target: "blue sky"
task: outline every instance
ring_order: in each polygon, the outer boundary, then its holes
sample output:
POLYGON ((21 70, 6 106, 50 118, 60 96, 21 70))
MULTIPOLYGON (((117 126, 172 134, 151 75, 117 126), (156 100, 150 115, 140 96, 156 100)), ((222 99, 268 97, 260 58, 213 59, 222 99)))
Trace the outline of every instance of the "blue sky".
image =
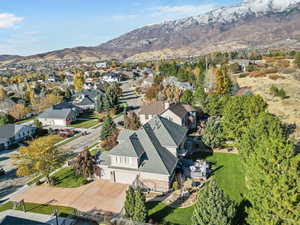
POLYGON ((95 46, 141 26, 194 15, 199 15, 218 7, 231 5, 242 2, 239 0, 144 0, 1 0, 0 9, 0 54, 8 54, 29 55, 54 50, 78 46, 95 46))

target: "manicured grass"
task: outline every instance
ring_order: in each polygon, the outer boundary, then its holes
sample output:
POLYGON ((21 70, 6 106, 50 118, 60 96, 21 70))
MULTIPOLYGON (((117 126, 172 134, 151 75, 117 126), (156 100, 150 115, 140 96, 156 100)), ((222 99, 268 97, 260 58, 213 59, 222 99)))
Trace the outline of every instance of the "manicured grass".
POLYGON ((37 117, 32 117, 22 120, 16 122, 16 124, 21 124, 31 121, 32 121, 37 117))
POLYGON ((156 222, 168 222, 172 224, 189 225, 191 224, 191 219, 193 212, 194 207, 193 206, 186 208, 179 208, 175 209, 167 206, 166 204, 159 202, 148 202, 147 205, 149 216, 151 218, 156 222))
MULTIPOLYGON (((209 156, 204 154, 199 154, 193 155, 193 159, 205 159, 213 163, 213 176, 224 191, 230 198, 238 203, 240 203, 242 199, 241 194, 246 194, 246 189, 244 179, 244 175, 239 154, 215 153, 209 156)), ((191 217, 193 213, 193 206, 186 208, 182 208, 174 209, 161 202, 148 202, 147 204, 149 216, 156 222, 169 222, 173 224, 178 224, 189 225, 191 222, 191 217)))
POLYGON ((241 202, 242 198, 241 194, 245 194, 247 190, 245 184, 245 180, 243 168, 242 168, 240 156, 238 154, 220 153, 214 153, 213 155, 206 158, 210 162, 214 163, 213 170, 214 170, 213 175, 220 186, 223 190, 231 199, 237 202, 241 202))
POLYGON ((42 175, 38 175, 40 176, 37 176, 28 182, 27 181, 27 185, 31 185, 36 183, 37 182, 42 178, 44 177, 42 175))
POLYGON ((56 182, 55 186, 60 187, 69 188, 78 187, 82 185, 86 184, 86 180, 84 177, 76 175, 74 169, 70 167, 65 167, 57 172, 51 177, 54 178, 56 182))
MULTIPOLYGON (((32 203, 25 203, 25 207, 27 212, 39 213, 44 214, 51 214, 53 213, 53 209, 57 209, 58 214, 61 216, 63 216, 67 214, 72 214, 74 209, 69 207, 59 206, 54 206, 45 204, 43 205, 32 203)), ((12 202, 8 202, 3 205, 0 206, 0 212, 13 208, 13 206, 12 202)), ((19 208, 15 209, 17 210, 23 210, 22 206, 19 208)))
POLYGON ((74 123, 70 125, 70 127, 77 128, 90 128, 98 124, 100 122, 96 119, 91 119, 93 120, 78 120, 74 122, 74 123))
POLYGON ((81 115, 80 115, 79 119, 83 118, 84 119, 98 119, 99 118, 99 114, 92 112, 88 113, 85 113, 81 115))

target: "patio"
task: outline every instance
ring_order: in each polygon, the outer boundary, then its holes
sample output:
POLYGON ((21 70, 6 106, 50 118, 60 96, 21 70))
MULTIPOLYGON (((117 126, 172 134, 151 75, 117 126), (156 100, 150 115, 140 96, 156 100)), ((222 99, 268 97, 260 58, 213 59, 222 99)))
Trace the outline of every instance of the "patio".
POLYGON ((122 209, 125 198, 128 185, 122 184, 111 183, 107 181, 97 180, 89 184, 76 188, 62 188, 52 187, 48 185, 35 186, 28 189, 23 192, 18 194, 10 199, 13 201, 19 201, 23 199, 25 202, 29 202, 41 204, 46 204, 64 206, 75 208, 80 211, 85 212, 95 210, 99 210, 107 212, 119 213, 122 209))

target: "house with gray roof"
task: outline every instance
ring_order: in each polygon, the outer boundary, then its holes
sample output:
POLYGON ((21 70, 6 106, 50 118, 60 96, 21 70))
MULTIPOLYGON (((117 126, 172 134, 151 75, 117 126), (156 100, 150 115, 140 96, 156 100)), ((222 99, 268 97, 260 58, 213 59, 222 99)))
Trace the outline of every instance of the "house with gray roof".
POLYGON ((55 105, 54 105, 46 110, 38 116, 38 120, 45 126, 66 126, 77 120, 77 118, 81 112, 81 109, 77 106, 74 105, 70 103, 63 103, 55 105))
POLYGON ((156 115, 161 115, 161 116, 170 120, 181 126, 182 126, 188 129, 195 129, 197 126, 197 113, 201 113, 194 108, 190 105, 181 103, 176 103, 160 101, 158 101, 152 104, 146 104, 142 106, 139 112, 139 117, 142 124, 146 123, 156 115))
POLYGON ((73 104, 79 107, 84 110, 94 110, 95 108, 95 104, 98 96, 102 95, 105 93, 99 89, 86 89, 76 93, 74 96, 73 104))
POLYGON ((130 184, 137 184, 146 189, 157 191, 168 191, 175 176, 175 171, 178 161, 178 157, 187 153, 187 149, 185 147, 187 129, 184 128, 169 120, 159 116, 156 116, 136 131, 122 130, 118 138, 119 144, 110 151, 104 151, 98 156, 96 174, 99 178, 109 180, 112 182, 130 184))
POLYGON ((29 126, 25 125, 11 124, 5 124, 7 125, 0 126, 0 149, 6 149, 10 147, 11 145, 19 143, 29 138, 31 138, 35 135, 36 131, 36 128, 29 126))

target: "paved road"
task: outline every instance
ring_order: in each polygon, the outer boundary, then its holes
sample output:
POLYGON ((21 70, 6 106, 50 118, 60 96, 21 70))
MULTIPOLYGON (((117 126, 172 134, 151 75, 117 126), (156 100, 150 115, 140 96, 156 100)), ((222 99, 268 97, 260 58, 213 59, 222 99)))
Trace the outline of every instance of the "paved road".
MULTIPOLYGON (((25 177, 16 177, 16 170, 12 163, 10 156, 14 154, 16 149, 12 150, 6 150, 0 152, 0 166, 4 168, 7 173, 0 177, 0 203, 5 200, 10 194, 14 193, 19 189, 23 187, 31 178, 25 177)), ((83 136, 61 146, 60 146, 63 150, 71 152, 77 153, 81 151, 86 147, 88 147, 97 142, 98 142, 100 134, 101 127, 94 129, 86 129, 89 133, 89 135, 83 136)), ((127 102, 129 107, 131 110, 138 111, 139 106, 140 102, 140 98, 138 98, 130 87, 130 82, 124 82, 121 86, 123 90, 123 95, 121 99, 120 98, 121 102, 127 102)), ((114 119, 115 123, 116 122, 123 120, 123 116, 114 119)))
MULTIPOLYGON (((95 129, 85 129, 87 130, 89 134, 88 135, 77 138, 71 142, 65 144, 60 148, 66 151, 68 151, 76 153, 81 152, 85 148, 90 146, 98 142, 102 126, 99 127, 95 129)), ((136 96, 133 90, 131 90, 130 84, 131 83, 127 82, 122 84, 123 94, 123 95, 120 99, 121 102, 127 102, 128 104, 129 110, 132 110, 136 112, 139 110, 140 100, 140 98, 136 96)), ((120 116, 114 119, 115 123, 119 122, 119 121, 123 120, 123 116, 120 116)))

